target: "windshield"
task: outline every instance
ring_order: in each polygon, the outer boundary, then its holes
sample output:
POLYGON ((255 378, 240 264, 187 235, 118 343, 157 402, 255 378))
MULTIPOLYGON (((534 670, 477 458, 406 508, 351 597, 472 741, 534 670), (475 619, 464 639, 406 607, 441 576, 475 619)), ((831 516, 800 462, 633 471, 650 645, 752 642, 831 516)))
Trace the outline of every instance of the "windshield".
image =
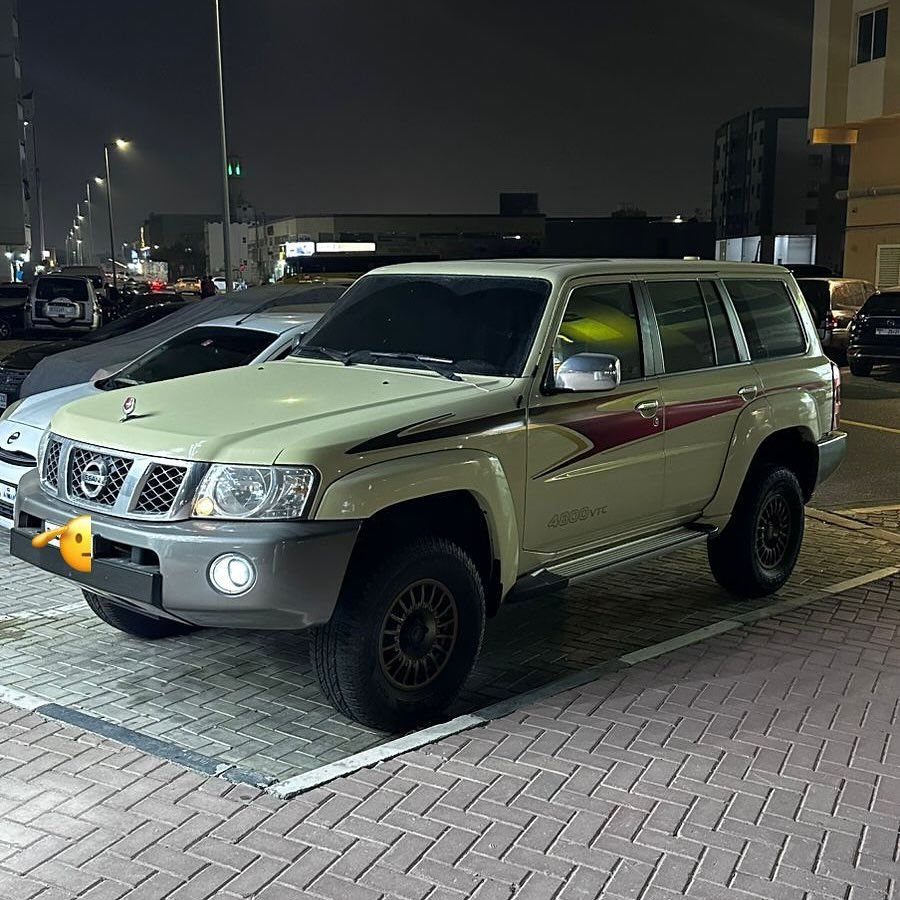
POLYGON ((111 377, 96 385, 106 390, 182 377, 244 365, 256 358, 277 336, 271 333, 242 328, 207 326, 197 326, 174 336, 136 360, 111 377))
MULTIPOLYGON (((365 276, 349 288, 329 314, 308 333, 297 353, 306 353, 317 348, 347 352, 368 351, 374 353, 411 354, 446 364, 458 373, 520 376, 551 289, 548 281, 528 278, 449 275, 406 274, 365 276)), ((409 358, 397 359, 377 358, 377 363, 417 367, 409 358)))
POLYGON ((819 323, 824 320, 830 307, 830 296, 829 283, 826 281, 806 280, 801 279, 797 282, 812 314, 814 322, 819 323))
POLYGON ((865 315, 884 315, 893 316, 900 315, 900 292, 890 293, 875 294, 869 297, 860 312, 865 315))
POLYGON ((155 306, 148 306, 106 324, 86 337, 92 343, 123 335, 156 321, 180 308, 180 304, 160 304, 155 306))
POLYGON ((80 278, 48 277, 41 277, 37 282, 35 293, 36 298, 42 300, 49 300, 59 298, 66 298, 78 301, 84 301, 88 299, 87 280, 80 278))

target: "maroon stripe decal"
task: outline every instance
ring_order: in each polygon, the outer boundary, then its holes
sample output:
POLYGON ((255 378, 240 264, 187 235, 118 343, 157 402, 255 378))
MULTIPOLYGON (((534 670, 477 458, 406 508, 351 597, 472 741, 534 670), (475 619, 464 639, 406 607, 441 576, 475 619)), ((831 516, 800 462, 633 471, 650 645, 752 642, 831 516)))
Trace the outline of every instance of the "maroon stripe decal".
POLYGON ((706 400, 678 403, 667 405, 665 409, 665 429, 670 429, 697 422, 712 417, 728 413, 743 407, 746 403, 739 395, 729 397, 715 398, 706 400))

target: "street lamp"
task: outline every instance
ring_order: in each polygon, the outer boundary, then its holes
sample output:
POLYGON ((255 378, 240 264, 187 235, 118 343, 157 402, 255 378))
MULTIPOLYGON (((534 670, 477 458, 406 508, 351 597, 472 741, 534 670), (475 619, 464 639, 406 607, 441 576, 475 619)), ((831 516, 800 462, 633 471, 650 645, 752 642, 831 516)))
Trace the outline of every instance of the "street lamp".
MULTIPOLYGON (((91 180, 86 181, 86 194, 87 214, 89 233, 91 261, 92 263, 96 261, 96 251, 93 227, 93 205, 91 197, 91 180)), ((104 183, 102 178, 94 176, 93 180, 95 184, 100 185, 104 183)))
POLYGON ((113 142, 104 143, 104 153, 108 207, 110 249, 113 274, 113 289, 117 292, 116 252, 116 248, 114 236, 114 226, 109 158, 109 151, 112 147, 123 151, 129 146, 129 142, 117 137, 113 142))
POLYGON ((228 176, 228 161, 225 110, 222 57, 221 26, 219 0, 213 0, 215 13, 217 64, 219 103, 219 114, 221 153, 221 169, 223 181, 223 241, 225 276, 225 293, 230 292, 232 287, 231 259, 230 248, 230 202, 228 176))

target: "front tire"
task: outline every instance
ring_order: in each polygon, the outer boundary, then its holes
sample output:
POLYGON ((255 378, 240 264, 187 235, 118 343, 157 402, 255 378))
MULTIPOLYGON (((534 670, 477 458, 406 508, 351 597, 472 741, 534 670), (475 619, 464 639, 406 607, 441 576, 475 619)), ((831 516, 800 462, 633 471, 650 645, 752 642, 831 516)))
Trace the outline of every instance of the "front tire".
POLYGON ((105 597, 87 590, 82 590, 84 599, 91 610, 105 623, 123 632, 142 639, 153 640, 169 637, 184 635, 196 630, 196 626, 146 615, 119 605, 105 597))
POLYGON ((804 503, 802 491, 795 474, 784 466, 771 465, 750 470, 729 522, 721 534, 708 542, 708 554, 711 570, 717 582, 731 592, 744 598, 756 598, 774 593, 786 583, 794 568, 802 543, 804 531, 804 503))
POLYGON ((871 375, 873 364, 870 360, 854 359, 850 361, 849 366, 851 374, 857 377, 867 377, 871 375))
POLYGON ((436 719, 458 694, 478 657, 486 619, 483 582, 471 558, 457 545, 442 538, 424 537, 407 543, 385 558, 374 570, 363 566, 350 575, 330 621, 313 632, 312 659, 321 690, 340 712, 366 726, 390 732, 406 731, 436 719))

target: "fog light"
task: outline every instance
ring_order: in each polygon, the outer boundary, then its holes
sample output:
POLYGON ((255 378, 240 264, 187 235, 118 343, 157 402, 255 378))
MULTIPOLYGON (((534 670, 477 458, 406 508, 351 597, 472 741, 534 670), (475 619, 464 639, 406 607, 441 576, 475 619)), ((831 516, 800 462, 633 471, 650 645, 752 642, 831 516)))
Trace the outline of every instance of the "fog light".
POLYGON ((208 576, 213 587, 219 592, 230 595, 237 595, 245 593, 252 588, 256 580, 256 570, 252 562, 239 554, 229 553, 220 556, 213 560, 209 567, 208 576))

